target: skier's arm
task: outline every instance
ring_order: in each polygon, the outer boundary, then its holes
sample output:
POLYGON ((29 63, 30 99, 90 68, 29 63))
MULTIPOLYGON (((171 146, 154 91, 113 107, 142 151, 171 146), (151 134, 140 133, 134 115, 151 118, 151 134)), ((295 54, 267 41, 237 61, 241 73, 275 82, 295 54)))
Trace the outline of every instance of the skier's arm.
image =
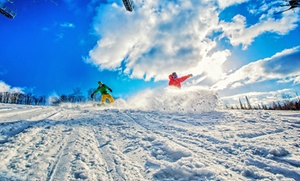
POLYGON ((111 88, 106 85, 105 85, 107 89, 111 92, 113 92, 111 88))
POLYGON ((179 80, 181 82, 183 82, 190 77, 190 75, 186 75, 186 76, 181 77, 176 80, 179 80))
POLYGON ((112 89, 107 86, 107 89, 111 92, 113 92, 112 89))
POLYGON ((98 87, 91 95, 91 98, 93 98, 94 94, 98 92, 99 91, 98 87))
POLYGON ((96 94, 99 90, 97 88, 92 94, 92 95, 96 94))

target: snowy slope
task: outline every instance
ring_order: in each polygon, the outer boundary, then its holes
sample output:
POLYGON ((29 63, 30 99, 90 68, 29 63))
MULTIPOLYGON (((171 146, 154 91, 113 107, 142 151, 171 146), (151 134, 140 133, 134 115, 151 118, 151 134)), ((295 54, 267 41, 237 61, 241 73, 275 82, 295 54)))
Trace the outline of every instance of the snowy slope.
POLYGON ((117 100, 114 105, 105 107, 94 106, 94 103, 76 104, 65 104, 57 107, 43 106, 0 105, 0 180, 119 180, 265 180, 300 180, 300 112, 254 111, 234 111, 217 109, 218 101, 216 94, 209 91, 193 89, 180 92, 171 90, 147 91, 127 100, 117 100))

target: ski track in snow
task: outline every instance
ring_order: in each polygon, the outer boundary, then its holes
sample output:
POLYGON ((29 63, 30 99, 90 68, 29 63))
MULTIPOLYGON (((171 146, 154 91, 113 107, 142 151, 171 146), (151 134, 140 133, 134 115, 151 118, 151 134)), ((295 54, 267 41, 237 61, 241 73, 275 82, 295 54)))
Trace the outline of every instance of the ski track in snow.
POLYGON ((148 110, 107 108, 88 106, 55 107, 45 106, 14 106, 1 104, 0 109, 0 180, 113 180, 251 180, 300 180, 300 144, 299 140, 300 126, 300 114, 296 112, 262 111, 224 111, 177 113, 160 112, 156 110, 148 110))

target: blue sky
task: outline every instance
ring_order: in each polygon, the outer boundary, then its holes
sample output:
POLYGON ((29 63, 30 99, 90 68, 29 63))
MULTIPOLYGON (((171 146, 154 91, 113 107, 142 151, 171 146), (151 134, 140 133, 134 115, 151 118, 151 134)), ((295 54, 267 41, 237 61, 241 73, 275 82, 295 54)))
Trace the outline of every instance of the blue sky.
POLYGON ((92 0, 88 1, 72 0, 15 0, 14 6, 9 6, 18 13, 15 19, 9 19, 4 16, 0 16, 1 31, 0 90, 16 91, 17 90, 30 91, 37 95, 66 94, 71 93, 74 88, 80 88, 82 93, 86 95, 88 89, 96 88, 98 79, 114 89, 113 96, 125 98, 145 89, 153 89, 167 86, 169 73, 176 71, 180 76, 191 73, 195 76, 188 80, 184 86, 199 86, 216 91, 223 99, 225 103, 234 103, 246 95, 255 103, 268 101, 280 98, 282 94, 300 94, 300 36, 299 8, 279 15, 273 14, 286 8, 278 6, 286 1, 245 0, 215 1, 182 0, 168 1, 163 0, 151 1, 135 0, 135 10, 131 12, 126 11, 121 0, 92 0))

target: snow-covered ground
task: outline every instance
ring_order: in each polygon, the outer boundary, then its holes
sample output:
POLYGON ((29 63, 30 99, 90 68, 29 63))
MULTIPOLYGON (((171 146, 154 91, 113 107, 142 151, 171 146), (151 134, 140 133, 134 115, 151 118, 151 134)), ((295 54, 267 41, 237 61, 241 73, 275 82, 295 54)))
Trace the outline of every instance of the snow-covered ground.
POLYGON ((231 180, 300 180, 300 113, 287 111, 258 111, 222 110, 218 109, 218 98, 216 94, 209 91, 193 89, 180 91, 172 90, 150 90, 127 100, 116 100, 115 104, 103 107, 96 106, 95 103, 73 104, 63 104, 59 106, 32 106, 0 104, 0 180, 87 180, 91 181, 98 180, 135 180, 231 180))

